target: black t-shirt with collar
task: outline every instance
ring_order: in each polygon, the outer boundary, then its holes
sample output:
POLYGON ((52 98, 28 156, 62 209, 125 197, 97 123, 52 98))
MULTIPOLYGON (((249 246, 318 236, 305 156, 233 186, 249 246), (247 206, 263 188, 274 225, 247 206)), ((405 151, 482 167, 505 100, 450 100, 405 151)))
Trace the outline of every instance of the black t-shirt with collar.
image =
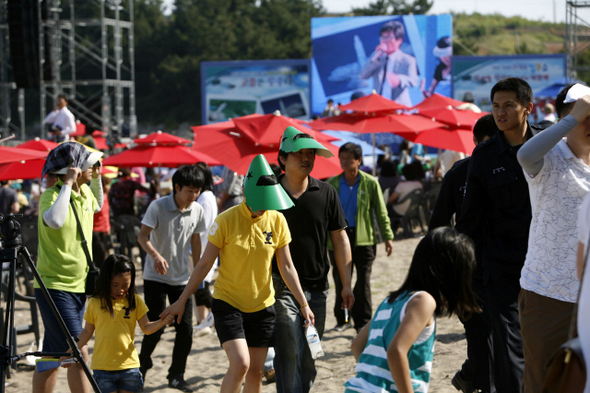
MULTIPOLYGON (((294 207, 280 212, 285 216, 291 233, 292 241, 290 245, 290 251, 293 262, 299 276, 300 282, 303 289, 313 291, 323 291, 329 288, 328 280, 327 278, 330 266, 327 256, 327 241, 330 231, 346 228, 347 222, 336 191, 333 186, 310 176, 307 190, 298 199, 294 198, 285 190, 293 202, 294 207)), ((277 260, 273 260, 273 272, 278 273, 277 260)), ((281 184, 284 174, 277 178, 281 184)))

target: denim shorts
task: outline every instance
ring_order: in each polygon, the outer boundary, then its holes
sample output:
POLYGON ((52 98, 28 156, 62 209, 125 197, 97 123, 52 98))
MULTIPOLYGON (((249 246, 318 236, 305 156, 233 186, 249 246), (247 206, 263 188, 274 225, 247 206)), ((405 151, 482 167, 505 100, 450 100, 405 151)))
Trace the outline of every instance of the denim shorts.
POLYGON ((99 387, 102 392, 116 392, 119 390, 124 390, 134 392, 139 392, 143 386, 144 381, 139 368, 116 371, 93 370, 95 379, 99 387))
MULTIPOLYGON (((51 289, 47 289, 56 307, 71 335, 75 337, 81 334, 86 300, 86 295, 83 293, 74 293, 51 289)), ((69 348, 66 337, 61 328, 41 290, 38 288, 34 289, 37 305, 41 314, 45 331, 44 333, 43 348, 43 352, 66 352, 69 348)))

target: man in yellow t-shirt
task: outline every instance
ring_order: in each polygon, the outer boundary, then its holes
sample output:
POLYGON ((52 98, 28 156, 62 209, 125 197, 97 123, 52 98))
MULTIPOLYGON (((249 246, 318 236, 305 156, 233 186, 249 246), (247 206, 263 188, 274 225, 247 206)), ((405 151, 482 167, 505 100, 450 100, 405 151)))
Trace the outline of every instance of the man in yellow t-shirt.
POLYGON ((244 392, 260 388, 267 350, 273 337, 276 315, 274 308, 274 292, 272 280, 272 257, 276 254, 280 271, 284 280, 300 304, 301 314, 307 325, 315 323, 315 318, 308 305, 290 256, 288 244, 292 239, 284 216, 275 210, 288 209, 294 205, 280 185, 263 156, 259 154, 252 162, 244 182, 245 199, 242 204, 231 208, 219 215, 210 229, 206 248, 180 298, 162 314, 161 318, 171 314, 182 318, 185 302, 197 289, 219 255, 220 259, 219 275, 216 281, 212 306, 217 334, 229 360, 230 364, 221 386, 221 391, 238 391, 245 377, 244 392), (243 364, 249 364, 249 368, 244 371, 243 364))

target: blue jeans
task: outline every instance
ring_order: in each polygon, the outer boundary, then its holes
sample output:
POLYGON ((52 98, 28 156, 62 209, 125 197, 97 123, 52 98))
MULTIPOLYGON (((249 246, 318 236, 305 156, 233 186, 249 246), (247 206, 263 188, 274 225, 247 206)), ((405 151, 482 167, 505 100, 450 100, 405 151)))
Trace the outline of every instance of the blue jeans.
MULTIPOLYGON (((47 289, 70 334, 75 337, 79 335, 83 329, 83 317, 85 308, 86 296, 84 293, 75 293, 52 289, 47 289)), ((48 302, 40 288, 34 290, 36 299, 45 329, 43 341, 43 350, 46 352, 66 352, 69 347, 66 337, 48 302)))
MULTIPOLYGON (((299 304, 282 279, 280 275, 272 274, 276 300, 275 309, 277 317, 275 329, 275 357, 274 364, 276 375, 277 393, 308 393, 313 385, 317 372, 315 368, 315 362, 312 358, 304 333, 303 326, 305 322, 301 317, 299 304), (292 343, 290 346, 285 343, 292 343)), ((315 316, 315 325, 321 339, 324 333, 326 313, 326 303, 328 291, 304 291, 307 301, 315 316)))
POLYGON ((143 379, 138 367, 131 369, 115 371, 94 370, 94 377, 99 387, 102 392, 117 392, 119 389, 134 392, 139 392, 143 386, 143 379))

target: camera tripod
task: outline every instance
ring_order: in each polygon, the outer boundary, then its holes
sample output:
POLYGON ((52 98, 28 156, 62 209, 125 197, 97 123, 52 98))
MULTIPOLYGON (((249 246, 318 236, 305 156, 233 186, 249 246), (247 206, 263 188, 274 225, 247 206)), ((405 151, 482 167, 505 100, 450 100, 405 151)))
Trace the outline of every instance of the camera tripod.
POLYGON ((97 383, 84 360, 81 352, 77 345, 76 341, 69 331, 38 272, 26 247, 22 245, 22 240, 19 223, 14 215, 4 216, 0 213, 0 238, 2 245, 0 252, 0 263, 9 262, 10 267, 6 300, 5 328, 0 343, 0 393, 5 393, 5 381, 7 369, 10 365, 27 356, 39 356, 60 357, 65 356, 74 358, 79 362, 92 386, 93 390, 97 393, 101 393, 97 383), (73 353, 39 352, 27 352, 20 354, 16 354, 16 344, 13 339, 15 304, 15 290, 17 258, 22 255, 38 283, 42 292, 61 328, 73 353))

